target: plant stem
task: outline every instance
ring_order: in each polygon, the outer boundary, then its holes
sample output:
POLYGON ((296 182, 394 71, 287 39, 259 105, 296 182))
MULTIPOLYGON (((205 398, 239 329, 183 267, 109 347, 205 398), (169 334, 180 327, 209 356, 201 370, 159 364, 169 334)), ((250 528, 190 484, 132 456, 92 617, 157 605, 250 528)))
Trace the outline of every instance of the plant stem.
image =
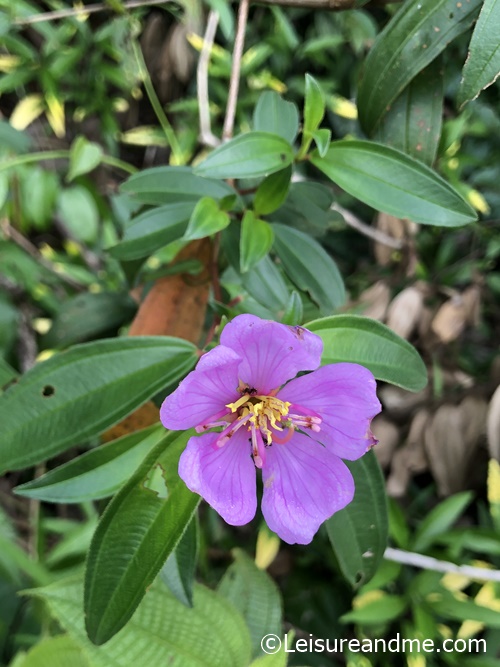
POLYGON ((137 42, 133 40, 133 51, 139 68, 140 74, 146 93, 157 118, 162 128, 171 149, 172 153, 170 161, 171 164, 181 165, 183 162, 182 151, 177 139, 174 131, 164 111, 161 103, 157 95, 155 90, 141 50, 137 42))

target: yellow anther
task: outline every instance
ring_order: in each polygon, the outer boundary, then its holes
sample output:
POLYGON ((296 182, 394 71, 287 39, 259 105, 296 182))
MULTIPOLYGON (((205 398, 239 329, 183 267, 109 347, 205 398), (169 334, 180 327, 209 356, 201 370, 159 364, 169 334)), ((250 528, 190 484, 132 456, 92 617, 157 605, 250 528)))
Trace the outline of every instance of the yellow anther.
POLYGON ((282 431, 283 427, 279 425, 288 414, 291 403, 282 401, 274 396, 255 395, 253 396, 247 393, 233 403, 227 404, 226 407, 230 409, 232 413, 239 413, 239 418, 246 418, 249 425, 248 430, 256 427, 260 430, 268 445, 272 443, 272 434, 270 427, 276 430, 282 431))

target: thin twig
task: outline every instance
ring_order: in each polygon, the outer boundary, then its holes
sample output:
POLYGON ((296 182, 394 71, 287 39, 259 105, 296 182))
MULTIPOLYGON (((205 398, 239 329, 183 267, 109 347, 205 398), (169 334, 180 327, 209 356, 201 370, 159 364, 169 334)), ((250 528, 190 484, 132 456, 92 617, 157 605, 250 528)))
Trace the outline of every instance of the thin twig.
POLYGON ((11 225, 7 219, 0 220, 0 228, 6 238, 11 240, 40 264, 44 268, 56 276, 74 289, 80 291, 85 289, 84 285, 58 270, 51 262, 44 258, 40 251, 25 237, 15 228, 11 225))
POLYGON ((440 572, 459 574, 476 581, 493 581, 500 582, 500 571, 466 565, 457 565, 451 562, 439 560, 428 556, 393 548, 388 547, 384 554, 384 558, 388 560, 416 567, 422 569, 440 572))
POLYGON ((392 248, 399 250, 403 248, 404 244, 401 240, 395 238, 387 234, 364 223, 351 212, 335 203, 330 208, 340 213, 347 224, 361 233, 377 242, 392 248))
POLYGON ((229 92, 223 131, 222 137, 223 141, 231 138, 233 133, 240 79, 241 61, 244 45, 250 0, 240 0, 238 15, 237 28, 232 58, 232 65, 229 92))
MULTIPOLYGON (((79 7, 63 9, 28 16, 23 18, 19 18, 14 21, 14 25, 28 25, 46 21, 96 13, 104 11, 112 11, 109 4, 105 3, 95 3, 95 4, 79 7)), ((170 4, 170 0, 126 0, 123 4, 124 9, 128 9, 165 4, 170 4)))
POLYGON ((19 310, 18 337, 17 348, 20 370, 24 373, 31 369, 35 364, 38 353, 38 349, 36 335, 32 327, 32 321, 34 314, 33 306, 25 302, 20 305, 19 310))
POLYGON ((204 35, 203 44, 199 59, 197 70, 197 88, 199 112, 200 134, 200 140, 205 146, 215 147, 220 144, 220 140, 211 132, 211 124, 209 104, 208 75, 210 56, 219 20, 219 13, 215 11, 211 10, 208 15, 206 31, 204 35))
MULTIPOLYGON (((14 19, 14 25, 24 26, 47 21, 108 11, 109 12, 113 11, 108 3, 96 3, 88 6, 63 9, 31 15, 21 18, 14 19)), ((356 7, 356 0, 255 0, 262 4, 295 7, 301 7, 309 9, 321 9, 339 11, 352 9, 356 7)), ((166 4, 171 4, 171 0, 126 0, 123 4, 124 9, 129 9, 166 4)), ((376 6, 381 5, 400 2, 402 0, 373 0, 372 4, 376 6)))

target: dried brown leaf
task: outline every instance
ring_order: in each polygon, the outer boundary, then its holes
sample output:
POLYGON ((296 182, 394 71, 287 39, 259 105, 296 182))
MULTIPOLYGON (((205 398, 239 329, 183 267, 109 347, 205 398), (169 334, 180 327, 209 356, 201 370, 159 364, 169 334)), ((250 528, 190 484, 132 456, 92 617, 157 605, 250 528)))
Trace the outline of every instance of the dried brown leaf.
POLYGON ((405 445, 397 450, 394 455, 390 475, 387 482, 387 492, 392 497, 402 497, 406 492, 407 487, 411 477, 415 474, 423 472, 428 469, 428 460, 425 452, 424 443, 424 436, 425 428, 430 419, 430 412, 426 409, 421 409, 415 415, 412 421, 407 439, 405 445))
POLYGON ((481 398, 468 397, 458 406, 444 405, 439 408, 425 430, 425 446, 431 470, 437 485, 439 495, 446 496, 471 487, 471 465, 477 456, 479 442, 484 429, 485 403, 481 398))
POLYGON ((381 321, 385 319, 386 314, 390 299, 390 291, 389 287, 385 281, 381 280, 375 283, 361 294, 358 300, 357 304, 362 307, 361 314, 367 317, 381 321))
POLYGON ((433 319, 431 326, 432 331, 437 335, 441 342, 447 343, 457 339, 465 328, 467 321, 467 310, 461 295, 456 295, 441 305, 433 319))
POLYGON ((423 308, 423 294, 421 289, 416 286, 410 286, 399 293, 392 301, 388 309, 387 316, 387 325, 396 333, 402 337, 408 339, 415 329, 420 319, 423 308))
POLYGON ((375 454, 382 468, 387 468, 390 464, 394 452, 400 440, 400 433, 398 428, 394 423, 390 421, 383 415, 379 415, 372 421, 371 428, 374 437, 378 440, 378 444, 374 448, 375 454))

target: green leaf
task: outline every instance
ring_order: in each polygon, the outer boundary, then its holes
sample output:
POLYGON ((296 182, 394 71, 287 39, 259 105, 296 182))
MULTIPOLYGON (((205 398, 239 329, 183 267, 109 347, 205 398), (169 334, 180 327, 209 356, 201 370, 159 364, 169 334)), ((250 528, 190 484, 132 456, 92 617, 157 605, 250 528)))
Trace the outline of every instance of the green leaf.
POLYGON ((186 231, 183 237, 184 240, 191 240, 203 238, 220 231, 228 226, 231 220, 229 215, 226 211, 222 210, 217 202, 209 197, 203 197, 196 205, 190 217, 186 231))
POLYGON ((297 230, 280 224, 274 224, 273 228, 275 232, 274 248, 280 259, 288 276, 299 289, 309 292, 312 297, 318 304, 322 313, 330 313, 343 304, 345 300, 345 291, 342 279, 334 261, 318 243, 308 235, 297 230))
POLYGON ((240 614, 222 597, 200 585, 194 587, 194 609, 186 607, 176 600, 163 584, 157 583, 151 587, 127 627, 102 647, 96 647, 86 637, 84 625, 84 615, 81 602, 83 594, 81 583, 73 579, 58 582, 46 587, 33 590, 30 594, 46 601, 49 611, 77 642, 89 658, 93 667, 129 667, 133 665, 147 665, 153 667, 172 664, 178 667, 247 667, 250 661, 251 647, 248 631, 240 614))
POLYGON ((18 377, 18 372, 14 369, 0 356, 0 393, 5 386, 10 382, 18 377))
POLYGON ((236 191, 223 181, 204 177, 194 174, 191 167, 155 167, 138 172, 131 177, 119 187, 121 191, 144 203, 152 205, 159 205, 169 203, 178 203, 182 201, 196 201, 203 196, 208 196, 218 200, 230 195, 234 195, 236 191))
POLYGON ((94 199, 88 190, 81 186, 76 185, 65 189, 60 192, 58 199, 58 204, 59 214, 63 223, 73 237, 79 241, 87 243, 95 243, 98 233, 99 213, 94 199))
POLYGON ((378 625, 392 621, 396 619, 403 614, 407 605, 407 601, 403 597, 395 595, 383 595, 382 597, 352 611, 347 613, 340 617, 341 622, 346 623, 354 623, 362 625, 378 625))
POLYGON ((324 157, 328 151, 331 139, 331 130, 327 129, 318 129, 312 133, 312 137, 316 144, 318 152, 320 157, 324 157))
POLYGON ((105 643, 123 627, 131 617, 146 592, 168 557, 176 547, 194 513, 200 498, 188 489, 178 475, 177 470, 179 458, 191 433, 169 433, 158 446, 154 448, 130 480, 108 505, 95 533, 87 560, 84 603, 88 636, 97 645, 105 643))
POLYGON ((197 562, 199 542, 199 530, 197 517, 193 516, 173 553, 170 554, 161 570, 161 578, 175 597, 184 605, 193 607, 193 592, 194 580, 197 562))
POLYGON ((444 500, 438 505, 430 511, 420 523, 415 534, 412 546, 412 550, 419 552, 424 551, 440 536, 453 525, 473 498, 472 492, 463 492, 454 495, 444 500))
POLYGON ((475 621, 486 625, 493 628, 500 628, 500 612, 482 605, 474 603, 472 600, 461 600, 451 597, 444 596, 442 600, 433 600, 426 603, 435 615, 448 619, 459 621, 475 621))
POLYGON ((353 476, 355 484, 355 495, 353 501, 343 509, 333 515, 326 523, 329 537, 343 574, 352 586, 357 587, 365 584, 373 577, 381 562, 387 545, 388 535, 388 514, 384 479, 373 451, 369 451, 358 461, 345 461, 353 476))
POLYGON ((283 324, 296 325, 301 323, 303 319, 303 306, 301 298, 297 291, 293 290, 286 306, 285 311, 281 320, 283 324))
POLYGON ((88 293, 80 294, 64 302, 60 310, 54 319, 51 329, 43 338, 43 346, 48 348, 65 347, 105 333, 118 327, 130 320, 137 310, 137 305, 126 292, 102 292, 94 294, 88 293))
POLYGON ((170 203, 145 212, 133 219, 127 227, 121 242, 109 249, 110 254, 122 260, 129 260, 142 258, 151 254, 165 245, 181 238, 186 231, 187 223, 196 205, 194 201, 185 201, 187 202, 170 203))
POLYGON ((260 96, 254 111, 253 120, 253 124, 254 130, 273 134, 281 137, 291 144, 294 140, 298 132, 299 126, 299 115, 297 107, 294 103, 283 100, 279 94, 274 91, 265 91, 260 96))
POLYGON ((49 502, 77 503, 104 498, 114 495, 125 482, 129 479, 152 448, 156 446, 166 435, 162 426, 154 426, 124 436, 107 444, 99 446, 29 482, 15 488, 16 494, 49 502))
POLYGON ((375 133, 376 140, 389 146, 397 149, 429 165, 434 162, 441 134, 443 106, 443 66, 440 57, 429 65, 413 79, 393 103, 382 119, 375 133))
POLYGON ((319 84, 310 74, 306 74, 304 112, 304 124, 303 133, 310 136, 319 126, 324 117, 325 109, 325 100, 323 92, 319 84))
POLYGON ((293 152, 289 143, 279 135, 255 131, 240 135, 217 148, 196 168, 195 173, 204 176, 210 176, 220 178, 232 178, 237 179, 262 177, 283 169, 293 162, 293 152))
POLYGON ((474 19, 481 4, 481 0, 458 3, 454 0, 408 0, 398 10, 377 38, 365 61, 363 77, 358 94, 358 106, 360 123, 366 133, 370 136, 385 114, 388 108, 416 75, 438 56, 450 42, 469 28, 474 19))
POLYGON ((338 315, 313 321, 305 325, 309 329, 321 337, 324 344, 322 363, 327 364, 342 362, 358 363, 368 368, 376 378, 412 391, 419 391, 427 385, 427 370, 420 356, 413 346, 384 325, 372 319, 354 315, 338 315))
POLYGON ((252 210, 246 211, 242 221, 240 241, 240 267, 241 273, 245 273, 252 268, 267 255, 272 247, 274 239, 274 235, 273 228, 265 221, 256 217, 252 210))
POLYGON ((253 205, 257 216, 270 214, 279 208, 283 203, 287 196, 289 190, 292 173, 292 168, 290 166, 273 174, 272 174, 262 181, 255 194, 253 205))
POLYGON ((33 646, 19 664, 19 667, 41 667, 50 665, 50 667, 84 667, 93 667, 88 660, 84 653, 72 638, 66 635, 59 635, 52 637, 45 637, 38 643, 33 646))
POLYGON ((235 560, 225 573, 218 586, 218 592, 236 607, 245 619, 250 632, 252 643, 252 653, 254 657, 262 655, 261 640, 267 634, 273 634, 282 637, 282 605, 280 592, 274 582, 265 571, 259 569, 251 558, 242 550, 236 549, 233 553, 235 560))
POLYGON ((457 101, 460 107, 467 102, 477 98, 481 91, 493 84, 500 74, 500 42, 498 36, 498 29, 500 25, 500 0, 485 0, 472 36, 469 48, 469 54, 464 67, 457 101))
POLYGON ((79 136, 74 141, 70 149, 69 168, 67 178, 68 182, 74 180, 76 177, 90 172, 100 164, 102 155, 102 149, 97 143, 89 142, 84 136, 79 136))
POLYGON ((403 219, 407 219, 425 224, 454 227, 463 225, 476 220, 477 215, 473 208, 441 177, 429 167, 397 150, 372 142, 343 140, 332 143, 326 156, 322 158, 317 154, 313 154, 311 162, 348 193, 376 209, 403 219))
POLYGON ((289 293, 285 282, 281 273, 269 256, 266 256, 252 269, 241 276, 244 288, 261 304, 273 312, 277 312, 285 308, 289 297, 289 293))
POLYGON ((168 337, 135 337, 104 340, 80 345, 57 355, 37 365, 0 396, 0 422, 2 426, 2 437, 0 441, 0 472, 14 470, 33 465, 65 450, 70 446, 96 435, 120 420, 163 388, 178 380, 193 367, 196 360, 195 347, 187 341, 168 337))
POLYGON ((330 208, 334 200, 331 187, 327 187, 323 184, 310 181, 292 183, 286 200, 281 208, 273 214, 272 218, 281 223, 293 226, 310 235, 323 235, 331 223, 334 213, 330 208))

